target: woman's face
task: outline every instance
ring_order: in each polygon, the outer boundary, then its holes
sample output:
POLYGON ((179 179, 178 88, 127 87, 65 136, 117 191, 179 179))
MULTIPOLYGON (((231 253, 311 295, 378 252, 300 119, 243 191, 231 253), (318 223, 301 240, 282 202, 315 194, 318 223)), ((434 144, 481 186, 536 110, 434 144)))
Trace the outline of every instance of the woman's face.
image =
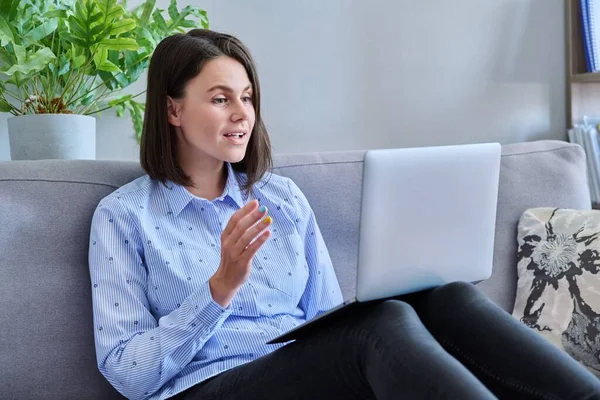
POLYGON ((239 162, 244 158, 246 150, 255 121, 255 111, 252 102, 252 88, 247 74, 242 64, 230 57, 222 56, 205 63, 200 73, 186 84, 184 98, 177 100, 168 98, 168 110, 169 122, 176 127, 178 153, 182 162, 204 163, 214 161, 220 163, 224 161, 234 163, 239 162))

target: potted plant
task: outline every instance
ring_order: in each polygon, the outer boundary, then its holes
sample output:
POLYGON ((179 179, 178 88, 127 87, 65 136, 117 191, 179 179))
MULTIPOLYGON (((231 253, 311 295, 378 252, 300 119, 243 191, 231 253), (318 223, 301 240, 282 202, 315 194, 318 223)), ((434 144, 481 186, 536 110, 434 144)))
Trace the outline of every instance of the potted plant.
POLYGON ((205 11, 197 7, 189 6, 179 9, 175 0, 171 0, 165 17, 164 10, 155 8, 155 0, 147 0, 130 11, 124 0, 10 0, 0 0, 0 111, 14 114, 8 120, 11 159, 31 159, 66 158, 95 159, 95 113, 114 107, 119 117, 128 111, 132 119, 138 143, 141 135, 144 105, 136 99, 145 92, 123 95, 118 92, 136 81, 147 68, 154 48, 166 36, 192 28, 208 28, 208 19, 205 11))

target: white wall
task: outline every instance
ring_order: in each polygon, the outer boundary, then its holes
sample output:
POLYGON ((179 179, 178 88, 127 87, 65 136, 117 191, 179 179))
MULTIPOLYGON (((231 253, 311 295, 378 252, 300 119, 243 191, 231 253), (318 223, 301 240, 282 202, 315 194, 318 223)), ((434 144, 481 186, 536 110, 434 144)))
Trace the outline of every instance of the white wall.
MULTIPOLYGON (((564 6, 562 0, 394 0, 253 0, 204 0, 200 2, 179 0, 180 7, 194 2, 208 11, 212 29, 233 33, 248 45, 256 59, 263 92, 263 113, 276 152, 292 152, 340 150, 496 141, 507 143, 548 138, 565 140, 565 87, 564 6)), ((105 112, 97 120, 97 158, 102 159, 136 160, 139 153, 129 118, 116 118, 112 112, 105 112)), ((0 114, 0 160, 10 160, 5 120, 8 114, 0 114)), ((144 76, 126 92, 136 93, 146 87, 144 76)), ((167 9, 169 0, 157 0, 161 8, 167 9)), ((137 5, 140 1, 130 0, 129 6, 137 5)))

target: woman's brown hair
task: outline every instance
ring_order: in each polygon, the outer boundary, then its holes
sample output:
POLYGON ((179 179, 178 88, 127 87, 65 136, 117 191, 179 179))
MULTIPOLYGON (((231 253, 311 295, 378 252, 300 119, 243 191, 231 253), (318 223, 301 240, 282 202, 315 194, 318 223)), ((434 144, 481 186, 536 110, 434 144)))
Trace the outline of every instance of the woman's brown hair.
POLYGON ((140 162, 142 167, 151 178, 164 183, 168 180, 187 187, 192 184, 190 177, 182 170, 178 162, 175 129, 167 120, 167 95, 177 100, 184 97, 186 84, 198 75, 206 62, 221 56, 231 57, 244 66, 253 89, 252 96, 256 116, 255 123, 248 145, 244 159, 238 163, 232 163, 233 170, 246 173, 246 181, 241 183, 246 192, 272 168, 272 158, 270 140, 260 112, 260 87, 255 64, 248 49, 240 40, 231 35, 204 29, 193 29, 186 33, 171 35, 160 42, 152 55, 148 71, 146 104, 140 150, 140 162))

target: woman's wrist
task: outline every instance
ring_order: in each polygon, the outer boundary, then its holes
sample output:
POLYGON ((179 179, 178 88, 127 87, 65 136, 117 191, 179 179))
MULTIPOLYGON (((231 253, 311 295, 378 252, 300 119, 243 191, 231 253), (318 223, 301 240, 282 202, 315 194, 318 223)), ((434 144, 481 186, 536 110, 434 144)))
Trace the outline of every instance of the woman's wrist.
POLYGON ((216 276, 214 276, 209 279, 209 286, 213 300, 217 303, 223 308, 227 308, 231 302, 234 296, 237 291, 237 288, 231 288, 216 276))

